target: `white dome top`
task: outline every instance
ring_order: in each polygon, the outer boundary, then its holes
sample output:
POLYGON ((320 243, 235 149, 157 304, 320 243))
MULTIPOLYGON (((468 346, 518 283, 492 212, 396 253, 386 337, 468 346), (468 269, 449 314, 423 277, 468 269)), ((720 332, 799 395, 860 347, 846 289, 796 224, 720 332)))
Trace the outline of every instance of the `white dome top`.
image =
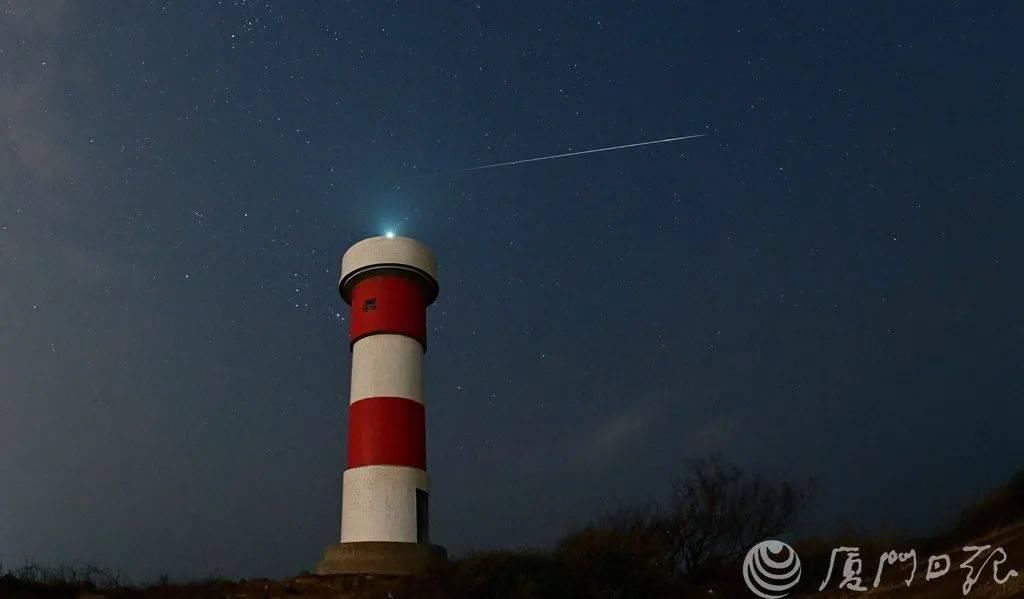
POLYGON ((349 248, 342 257, 339 291, 345 300, 349 302, 352 285, 360 275, 374 270, 391 269, 406 271, 418 274, 424 278, 432 290, 428 297, 428 304, 436 298, 438 286, 436 260, 430 249, 422 243, 412 238, 397 236, 378 236, 361 240, 349 248))

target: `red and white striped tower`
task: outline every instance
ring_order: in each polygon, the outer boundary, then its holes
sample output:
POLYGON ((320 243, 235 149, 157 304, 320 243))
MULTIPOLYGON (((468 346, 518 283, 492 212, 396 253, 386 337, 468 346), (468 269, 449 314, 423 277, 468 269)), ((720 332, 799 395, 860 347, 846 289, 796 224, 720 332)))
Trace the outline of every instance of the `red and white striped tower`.
POLYGON ((426 344, 426 309, 438 295, 435 257, 427 247, 414 239, 389 235, 365 239, 355 244, 343 255, 339 288, 342 297, 352 308, 350 336, 352 363, 347 468, 344 472, 343 483, 340 543, 329 547, 324 560, 317 565, 317 573, 354 573, 411 574, 421 570, 431 559, 444 559, 444 549, 429 544, 428 506, 429 480, 426 470, 426 444, 422 365, 426 344))

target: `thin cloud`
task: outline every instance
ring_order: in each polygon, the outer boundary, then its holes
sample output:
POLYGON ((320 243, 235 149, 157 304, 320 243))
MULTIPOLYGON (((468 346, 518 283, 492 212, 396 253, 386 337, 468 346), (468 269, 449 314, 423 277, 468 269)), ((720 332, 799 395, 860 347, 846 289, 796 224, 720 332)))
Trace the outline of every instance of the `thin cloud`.
POLYGON ((602 467, 621 459, 623 451, 637 439, 649 432, 655 422, 655 411, 651 405, 640 405, 630 410, 625 410, 601 422, 597 426, 585 433, 582 439, 577 439, 572 448, 570 461, 573 466, 580 468, 602 467))

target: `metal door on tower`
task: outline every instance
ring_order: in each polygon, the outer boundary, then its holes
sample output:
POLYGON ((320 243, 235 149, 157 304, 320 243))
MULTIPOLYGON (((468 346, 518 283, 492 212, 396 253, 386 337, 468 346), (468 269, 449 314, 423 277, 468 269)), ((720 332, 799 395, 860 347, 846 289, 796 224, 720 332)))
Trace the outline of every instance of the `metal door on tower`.
POLYGON ((420 489, 416 489, 416 515, 417 537, 417 543, 425 544, 429 544, 428 507, 428 495, 427 491, 420 489))

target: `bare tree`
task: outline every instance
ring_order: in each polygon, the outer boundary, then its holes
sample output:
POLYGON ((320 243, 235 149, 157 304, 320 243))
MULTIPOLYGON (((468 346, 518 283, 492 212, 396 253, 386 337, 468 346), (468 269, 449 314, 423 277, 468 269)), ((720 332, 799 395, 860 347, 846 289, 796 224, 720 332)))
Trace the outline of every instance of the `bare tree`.
POLYGON ((670 567, 697 582, 718 567, 738 561, 754 544, 782 533, 794 523, 806 500, 807 490, 788 482, 774 482, 747 475, 735 466, 724 464, 718 456, 692 461, 690 474, 672 484, 672 492, 661 523, 669 553, 667 561, 670 567))

